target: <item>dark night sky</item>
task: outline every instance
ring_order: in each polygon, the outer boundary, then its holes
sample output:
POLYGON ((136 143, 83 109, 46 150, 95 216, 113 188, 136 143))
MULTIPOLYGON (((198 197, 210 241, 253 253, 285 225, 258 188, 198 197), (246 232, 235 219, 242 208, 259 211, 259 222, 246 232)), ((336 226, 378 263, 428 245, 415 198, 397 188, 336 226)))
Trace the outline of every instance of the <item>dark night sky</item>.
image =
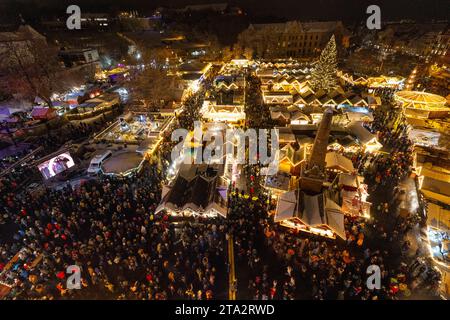
POLYGON ((35 16, 39 13, 45 15, 63 14, 68 4, 79 4, 82 10, 99 12, 103 11, 134 8, 144 12, 149 12, 153 8, 160 6, 180 7, 189 4, 196 4, 218 2, 226 2, 237 5, 245 9, 249 14, 251 20, 266 16, 272 16, 286 19, 327 20, 338 19, 350 21, 361 21, 367 16, 365 10, 369 4, 379 4, 382 11, 382 16, 385 20, 410 18, 420 20, 439 19, 437 20, 447 19, 450 6, 450 0, 280 0, 197 0, 75 0, 0 0, 0 15, 9 17, 20 12, 26 17, 35 16))

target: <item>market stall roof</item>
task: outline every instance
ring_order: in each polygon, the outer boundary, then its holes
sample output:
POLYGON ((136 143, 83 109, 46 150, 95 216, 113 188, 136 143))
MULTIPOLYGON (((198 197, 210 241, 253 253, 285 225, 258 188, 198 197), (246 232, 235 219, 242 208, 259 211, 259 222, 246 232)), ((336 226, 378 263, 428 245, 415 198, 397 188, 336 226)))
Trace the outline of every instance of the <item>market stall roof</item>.
POLYGON ((34 107, 31 113, 31 117, 35 119, 46 119, 54 116, 55 114, 55 110, 51 108, 45 107, 34 107))
POLYGON ((405 78, 400 76, 387 76, 381 75, 383 76, 375 77, 369 77, 367 80, 367 85, 370 87, 374 88, 383 87, 381 88, 388 87, 395 87, 401 84, 405 81, 405 78))
POLYGON ((86 100, 90 103, 102 103, 105 101, 99 98, 92 98, 94 99, 86 100))
MULTIPOLYGON (((408 135, 411 140, 414 144, 419 146, 430 147, 434 149, 446 150, 450 150, 450 135, 430 129, 426 128, 422 129, 418 128, 414 128, 409 131, 408 135)), ((409 120, 408 123, 411 124, 409 120)))
POLYGON ((200 73, 196 73, 192 72, 193 73, 188 73, 182 74, 181 79, 187 81, 195 81, 200 79, 202 75, 200 73))
POLYGON ((313 227, 321 228, 324 227, 332 230, 339 236, 345 240, 344 215, 339 205, 330 199, 323 193, 315 194, 316 195, 307 194, 300 190, 286 192, 281 195, 278 200, 275 216, 275 221, 283 224, 287 221, 294 221, 298 219, 304 224, 313 227))
POLYGON ((10 111, 8 107, 0 107, 0 121, 9 121, 10 119, 10 115, 11 115, 10 111))
POLYGON ((295 134, 294 134, 290 128, 282 127, 277 127, 275 128, 279 130, 278 131, 280 143, 284 143, 295 142, 296 140, 295 134))
POLYGON ((52 101, 53 108, 54 107, 60 107, 58 108, 66 107, 68 106, 67 102, 63 101, 52 101))
POLYGON ((355 135, 359 141, 363 144, 366 144, 374 139, 376 139, 376 135, 373 134, 364 127, 363 128, 362 122, 356 121, 351 123, 347 126, 347 128, 351 134, 355 135))
POLYGON ((423 181, 421 187, 421 191, 428 191, 450 197, 450 175, 448 175, 431 170, 424 167, 421 171, 421 175, 423 176, 423 181))
POLYGON ((84 103, 79 105, 78 108, 80 108, 95 109, 95 108, 103 103, 103 101, 101 102, 92 102, 89 100, 84 103))
POLYGON ((280 151, 280 161, 286 160, 289 161, 292 166, 296 166, 302 162, 304 160, 305 160, 306 156, 305 152, 301 149, 295 149, 290 142, 287 145, 283 147, 280 151))
MULTIPOLYGON (((120 95, 116 92, 105 92, 100 96, 96 98, 92 99, 93 100, 98 99, 102 101, 103 102, 107 102, 112 103, 110 102, 119 103, 120 101, 120 95)), ((92 101, 90 100, 89 100, 87 101, 92 101)))
POLYGON ((207 70, 208 64, 209 63, 205 63, 195 60, 181 64, 178 68, 178 71, 184 73, 203 73, 207 70))
POLYGON ((432 199, 445 204, 450 205, 450 197, 448 196, 442 195, 442 194, 422 189, 421 191, 424 195, 427 198, 432 199))
POLYGON ((450 229, 450 219, 447 218, 450 216, 450 210, 447 210, 440 206, 431 202, 427 205, 427 220, 428 224, 434 227, 443 229, 445 228, 450 229))
POLYGON ((300 192, 299 197, 299 204, 298 217, 307 224, 312 226, 326 224, 326 220, 324 212, 323 204, 324 198, 324 194, 322 193, 315 195, 309 195, 303 192, 300 192))
POLYGON ((277 203, 276 213, 275 217, 275 221, 280 221, 292 218, 294 215, 295 210, 297 201, 295 191, 291 191, 285 193, 281 195, 277 203))
POLYGON ((346 239, 345 230, 344 215, 342 214, 340 206, 330 199, 327 198, 326 201, 327 223, 328 226, 339 236, 343 239, 346 239))
POLYGON ((288 174, 284 172, 278 172, 277 174, 273 175, 269 175, 266 177, 265 186, 269 188, 273 188, 274 189, 287 191, 289 189, 290 179, 292 177, 288 174))
POLYGON ((106 75, 109 76, 117 74, 119 74, 123 73, 128 72, 128 69, 123 67, 119 67, 106 71, 105 72, 106 75))
POLYGON ((358 176, 355 174, 340 174, 339 177, 339 185, 342 185, 356 188, 357 186, 358 188, 358 180, 357 182, 358 176))
POLYGON ((345 240, 344 216, 340 208, 337 204, 322 193, 315 195, 309 195, 303 192, 299 192, 299 201, 297 211, 297 217, 301 219, 304 222, 311 226, 317 226, 326 225, 332 229, 338 235, 345 240))
POLYGON ((373 122, 374 118, 371 112, 347 112, 346 114, 348 119, 351 121, 362 121, 373 122))
POLYGON ((358 145, 355 138, 351 135, 346 135, 342 136, 333 136, 333 137, 338 143, 344 147, 346 147, 354 145, 358 145))
POLYGON ((205 164, 197 165, 184 165, 182 164, 177 176, 172 185, 168 186, 171 190, 164 190, 164 196, 156 211, 157 212, 165 209, 170 211, 174 211, 179 213, 187 210, 195 212, 199 214, 208 213, 212 211, 220 214, 226 217, 226 208, 221 202, 219 198, 223 198, 220 192, 224 190, 219 184, 220 176, 223 171, 223 166, 210 166, 205 164))
POLYGON ((329 152, 326 154, 326 158, 325 160, 327 169, 337 169, 341 171, 349 173, 354 171, 354 167, 352 161, 344 156, 336 152, 329 152))

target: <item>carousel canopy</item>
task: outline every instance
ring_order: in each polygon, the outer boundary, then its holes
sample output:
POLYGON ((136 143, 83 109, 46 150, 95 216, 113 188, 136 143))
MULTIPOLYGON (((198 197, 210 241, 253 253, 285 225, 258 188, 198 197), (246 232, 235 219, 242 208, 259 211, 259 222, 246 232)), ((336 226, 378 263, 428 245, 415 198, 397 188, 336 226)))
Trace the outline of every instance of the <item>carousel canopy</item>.
POLYGON ((425 109, 444 108, 446 103, 446 98, 442 97, 442 96, 430 93, 418 91, 400 91, 395 94, 395 99, 400 102, 405 106, 414 108, 425 109))

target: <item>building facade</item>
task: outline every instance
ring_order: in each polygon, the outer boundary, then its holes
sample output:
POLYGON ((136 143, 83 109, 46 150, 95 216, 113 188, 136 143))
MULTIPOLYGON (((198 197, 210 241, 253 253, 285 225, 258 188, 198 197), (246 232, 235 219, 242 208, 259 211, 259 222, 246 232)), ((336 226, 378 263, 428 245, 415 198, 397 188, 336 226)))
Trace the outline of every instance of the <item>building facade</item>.
POLYGON ((301 57, 318 56, 332 35, 335 34, 338 43, 344 47, 348 47, 349 43, 349 34, 341 22, 337 21, 323 22, 311 22, 305 23, 297 21, 291 21, 284 23, 258 24, 252 24, 238 36, 238 43, 243 47, 252 49, 258 58, 278 58, 301 57))
POLYGON ((81 49, 68 49, 59 51, 59 56, 64 63, 66 67, 71 67, 79 65, 83 65, 93 63, 99 64, 99 55, 97 49, 85 48, 81 49))

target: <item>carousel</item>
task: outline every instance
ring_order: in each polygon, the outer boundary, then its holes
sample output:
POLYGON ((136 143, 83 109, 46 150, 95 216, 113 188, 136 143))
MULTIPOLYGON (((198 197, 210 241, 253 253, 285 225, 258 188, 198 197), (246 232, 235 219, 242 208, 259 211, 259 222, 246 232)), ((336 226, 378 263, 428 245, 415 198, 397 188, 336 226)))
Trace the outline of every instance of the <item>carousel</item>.
POLYGON ((395 99, 400 105, 404 110, 404 114, 408 117, 427 118, 440 118, 447 117, 450 111, 450 108, 446 106, 447 101, 445 97, 438 95, 426 92, 416 91, 400 91, 394 94, 395 99))

